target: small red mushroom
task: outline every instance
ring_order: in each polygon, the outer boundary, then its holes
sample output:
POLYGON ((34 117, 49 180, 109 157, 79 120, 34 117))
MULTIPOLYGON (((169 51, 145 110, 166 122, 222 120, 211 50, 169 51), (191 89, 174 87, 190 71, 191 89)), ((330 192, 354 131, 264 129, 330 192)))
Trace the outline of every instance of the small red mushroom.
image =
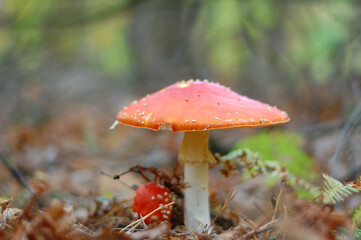
POLYGON ((171 203, 173 195, 171 191, 166 187, 156 183, 150 182, 142 185, 136 190, 136 194, 133 201, 133 212, 137 214, 138 218, 143 217, 160 207, 165 207, 155 212, 143 221, 147 224, 154 224, 159 223, 165 221, 170 221, 171 217, 172 217, 173 209, 172 205, 168 206, 163 206, 170 203, 171 203))

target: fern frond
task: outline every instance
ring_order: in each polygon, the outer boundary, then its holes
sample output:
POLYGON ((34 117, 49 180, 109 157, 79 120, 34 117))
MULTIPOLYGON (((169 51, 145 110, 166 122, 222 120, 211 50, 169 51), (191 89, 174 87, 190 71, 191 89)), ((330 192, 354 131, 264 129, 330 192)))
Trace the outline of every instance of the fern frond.
POLYGON ((324 187, 322 191, 323 198, 323 202, 326 204, 330 204, 328 203, 334 204, 337 202, 343 202, 345 198, 353 193, 355 193, 359 192, 358 190, 349 186, 345 186, 344 184, 337 180, 325 174, 323 174, 324 179, 325 179, 324 183, 324 187))
POLYGON ((313 197, 316 197, 320 195, 321 193, 321 188, 318 186, 313 185, 313 184, 306 180, 298 177, 295 177, 295 183, 300 187, 304 189, 310 193, 313 197))
POLYGON ((355 209, 355 210, 353 214, 352 221, 354 227, 356 227, 360 225, 361 223, 361 205, 359 206, 355 209))

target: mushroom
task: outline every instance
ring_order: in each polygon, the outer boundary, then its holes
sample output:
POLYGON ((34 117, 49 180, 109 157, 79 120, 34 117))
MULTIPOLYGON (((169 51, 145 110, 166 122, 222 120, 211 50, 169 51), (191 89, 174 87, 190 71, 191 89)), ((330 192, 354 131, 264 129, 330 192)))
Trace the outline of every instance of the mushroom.
POLYGON ((136 194, 133 201, 133 212, 139 217, 137 218, 143 217, 149 214, 155 210, 160 207, 165 207, 157 211, 152 214, 147 218, 143 220, 147 224, 151 224, 155 223, 158 224, 164 221, 170 221, 172 216, 173 210, 173 206, 163 206, 170 203, 174 200, 172 199, 173 195, 169 189, 163 185, 152 182, 148 182, 138 187, 136 194))
POLYGON ((115 122, 111 128, 112 129, 119 123, 135 127, 146 128, 153 130, 168 130, 174 132, 185 132, 179 155, 179 160, 184 166, 184 180, 190 187, 185 189, 184 209, 185 223, 190 229, 196 231, 210 225, 209 200, 208 182, 209 178, 208 172, 209 164, 216 161, 214 157, 208 148, 209 134, 208 130, 219 129, 269 126, 290 121, 287 113, 271 106, 238 94, 228 88, 217 83, 213 83, 206 81, 191 80, 178 82, 134 102, 120 111, 115 122))

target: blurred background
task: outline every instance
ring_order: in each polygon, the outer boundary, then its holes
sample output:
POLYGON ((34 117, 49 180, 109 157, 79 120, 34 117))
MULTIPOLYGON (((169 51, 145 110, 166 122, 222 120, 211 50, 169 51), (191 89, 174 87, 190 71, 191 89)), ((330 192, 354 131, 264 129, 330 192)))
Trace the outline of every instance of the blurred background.
MULTIPOLYGON (((49 1, 39 0, 0 0, 0 148, 27 179, 43 179, 50 183, 54 194, 69 194, 85 196, 101 195, 105 192, 122 193, 132 190, 100 173, 100 169, 113 174, 120 173, 136 163, 168 170, 175 165, 182 135, 120 126, 112 131, 108 130, 120 109, 133 101, 179 80, 206 79, 223 84, 242 94, 278 107, 289 114, 291 122, 278 127, 264 129, 211 131, 211 151, 223 154, 237 147, 247 148, 260 153, 262 158, 280 161, 301 177, 321 176, 320 172, 326 172, 339 179, 360 174, 361 136, 359 127, 361 110, 361 2, 348 0, 302 1, 266 0, 250 1, 152 0, 76 0, 49 1)), ((0 164, 0 195, 13 196, 22 189, 11 176, 8 170, 0 164)), ((129 185, 143 182, 139 175, 129 175, 123 179, 129 185)))

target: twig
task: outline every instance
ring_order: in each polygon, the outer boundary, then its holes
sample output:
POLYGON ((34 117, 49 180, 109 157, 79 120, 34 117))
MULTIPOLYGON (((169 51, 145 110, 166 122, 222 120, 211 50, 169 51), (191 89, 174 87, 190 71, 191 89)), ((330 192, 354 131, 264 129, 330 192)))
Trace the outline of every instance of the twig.
MULTIPOLYGON (((276 206, 275 206, 271 221, 271 222, 275 220, 276 214, 279 207, 281 197, 283 192, 284 186, 284 181, 283 183, 282 181, 281 186, 276 202, 276 206)), ((266 234, 268 237, 269 232, 268 230, 266 234)))
POLYGON ((32 196, 36 198, 39 208, 42 208, 43 206, 42 202, 29 186, 20 171, 10 163, 10 162, 2 152, 0 149, 0 159, 5 166, 7 167, 11 174, 16 180, 17 182, 30 192, 32 196))
MULTIPOLYGON (((135 185, 131 186, 126 183, 118 178, 115 178, 114 175, 111 174, 102 170, 101 172, 100 170, 100 173, 109 177, 115 180, 117 180, 127 187, 133 190, 136 190, 137 187, 135 185)), ((118 176, 117 174, 116 176, 118 176)))
POLYGON ((361 116, 361 102, 359 102, 357 106, 354 110, 349 118, 345 124, 339 136, 337 144, 335 148, 335 151, 333 156, 330 162, 332 167, 331 168, 331 172, 330 176, 336 178, 340 176, 336 176, 337 169, 339 169, 341 152, 345 144, 345 141, 348 136, 357 125, 357 122, 360 120, 361 116))
POLYGON ((250 225, 253 229, 257 229, 259 226, 253 221, 246 216, 240 213, 234 212, 237 214, 240 216, 241 216, 242 219, 250 225))
POLYGON ((209 232, 210 229, 214 224, 216 220, 219 216, 225 209, 234 198, 237 194, 239 192, 235 192, 234 194, 234 188, 232 188, 228 194, 226 199, 224 203, 222 208, 221 209, 217 214, 208 227, 206 231, 207 232, 209 232))
POLYGON ((257 230, 255 229, 246 234, 242 236, 242 239, 247 239, 247 238, 252 236, 252 235, 261 233, 265 231, 267 231, 273 228, 275 226, 272 226, 280 220, 278 219, 276 219, 272 221, 266 224, 265 224, 258 229, 257 230))
MULTIPOLYGON (((287 206, 285 205, 283 205, 284 215, 284 221, 287 222, 288 220, 287 206)), ((283 233, 282 240, 285 240, 286 235, 284 234, 283 233)))
POLYGON ((279 205, 281 197, 281 196, 283 192, 284 187, 282 183, 281 186, 277 199, 275 208, 273 214, 271 221, 275 220, 277 210, 278 210, 279 205))
POLYGON ((309 205, 314 202, 318 199, 322 197, 324 195, 320 194, 319 195, 308 201, 306 205, 308 206, 309 205))

